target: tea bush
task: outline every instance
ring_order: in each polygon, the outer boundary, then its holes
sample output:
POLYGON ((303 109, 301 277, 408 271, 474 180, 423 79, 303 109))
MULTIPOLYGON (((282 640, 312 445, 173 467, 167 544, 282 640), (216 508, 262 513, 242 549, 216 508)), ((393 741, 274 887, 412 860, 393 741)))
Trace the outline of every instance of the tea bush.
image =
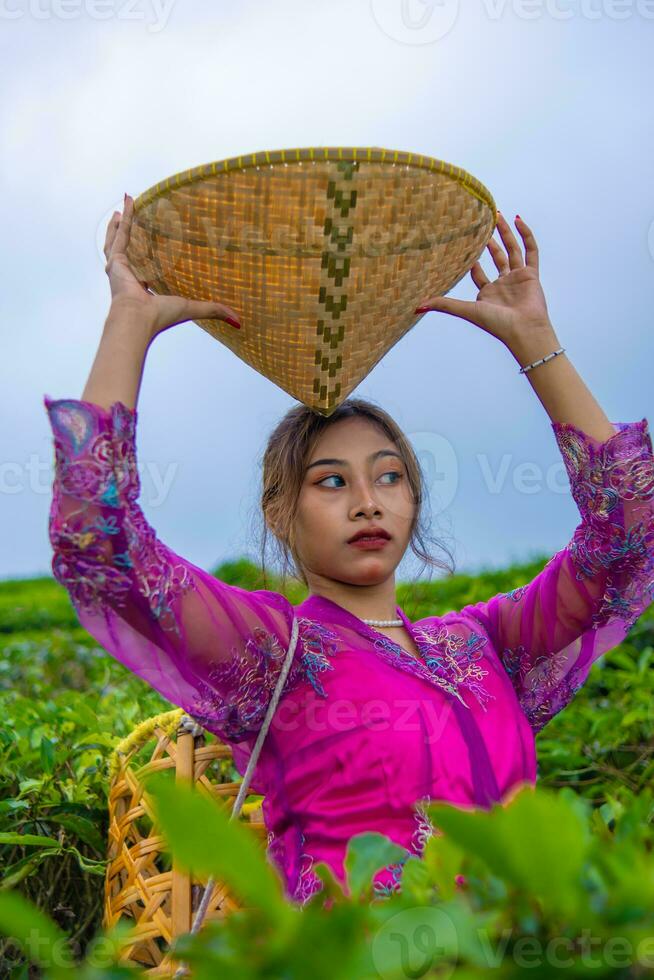
MULTIPOLYGON (((438 803, 428 810, 445 835, 429 840, 423 860, 406 860, 400 895, 371 896, 364 885, 374 870, 396 859, 397 846, 377 833, 352 838, 348 859, 350 894, 343 894, 325 865, 320 872, 333 905, 326 911, 317 896, 301 911, 282 900, 277 877, 258 851, 246 859, 257 864, 257 887, 267 899, 230 916, 217 929, 208 924, 197 937, 184 937, 178 945, 197 976, 274 977, 333 977, 422 976, 438 966, 439 975, 479 976, 492 967, 496 975, 510 977, 528 968, 529 949, 540 977, 561 969, 555 949, 565 950, 575 972, 604 976, 646 976, 654 966, 654 948, 647 963, 647 938, 654 935, 653 777, 654 773, 654 611, 645 611, 625 641, 596 663, 578 696, 538 734, 539 787, 490 812, 468 813, 438 803), (593 962, 593 945, 602 951, 602 963, 593 962), (583 929, 592 948, 584 948, 583 929)), ((73 969, 82 977, 134 976, 132 967, 98 963, 107 834, 107 758, 112 748, 141 721, 172 706, 104 652, 80 626, 65 591, 51 578, 0 583, 0 933, 0 976, 28 977, 28 958, 53 977, 73 969), (44 944, 37 952, 20 939, 37 930, 44 944)), ((528 564, 472 576, 456 575, 435 583, 399 584, 398 601, 412 620, 458 608, 528 582, 549 557, 528 564)), ((234 865, 221 865, 222 813, 204 813, 217 839, 213 849, 183 833, 193 807, 205 805, 178 790, 167 798, 165 835, 193 869, 212 874, 209 850, 235 892, 234 865), (184 835, 194 847, 185 853, 184 835)), ((243 560, 222 565, 213 574, 250 589, 263 587, 256 567, 243 560)), ((253 842, 244 838, 230 845, 232 859, 253 842)), ((295 605, 307 594, 299 585, 286 593, 295 605)))

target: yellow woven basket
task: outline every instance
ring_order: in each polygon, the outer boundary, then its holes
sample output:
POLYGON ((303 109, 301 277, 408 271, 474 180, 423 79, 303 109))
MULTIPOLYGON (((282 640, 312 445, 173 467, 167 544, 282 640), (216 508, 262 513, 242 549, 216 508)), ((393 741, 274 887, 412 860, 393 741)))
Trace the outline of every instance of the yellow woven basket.
MULTIPOLYGON (((164 840, 155 823, 152 802, 143 786, 144 777, 155 771, 173 768, 177 779, 192 780, 231 810, 241 781, 226 781, 232 755, 231 746, 217 739, 209 744, 203 731, 179 708, 147 720, 116 748, 109 762, 109 831, 103 924, 109 928, 122 919, 134 922, 121 953, 122 960, 140 965, 146 975, 169 978, 180 964, 170 956, 170 946, 175 938, 189 931, 207 879, 191 877, 169 860, 164 840), (148 757, 145 762, 137 759, 145 751, 148 757)), ((224 883, 215 882, 205 921, 223 918, 240 905, 224 883)), ((267 830, 263 821, 261 800, 244 803, 238 819, 247 823, 264 849, 267 842, 267 830)))
POLYGON ((287 393, 324 416, 329 416, 383 357, 419 320, 413 310, 430 297, 445 294, 466 274, 482 253, 496 225, 496 204, 486 186, 461 168, 428 156, 376 147, 315 147, 256 152, 199 166, 167 178, 136 197, 128 255, 134 273, 156 293, 227 303, 239 313, 241 330, 212 318, 196 320, 203 329, 287 393))

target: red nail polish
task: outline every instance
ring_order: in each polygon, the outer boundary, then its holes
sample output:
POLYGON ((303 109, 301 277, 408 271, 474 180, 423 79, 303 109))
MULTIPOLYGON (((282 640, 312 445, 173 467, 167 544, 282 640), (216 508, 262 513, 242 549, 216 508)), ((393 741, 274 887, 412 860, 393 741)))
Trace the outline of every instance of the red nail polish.
POLYGON ((516 219, 522 220, 519 214, 516 214, 516 219))
POLYGON ((231 325, 238 329, 240 329, 241 326, 239 322, 233 318, 229 317, 225 317, 225 321, 229 323, 231 325))
POLYGON ((414 310, 414 314, 419 314, 429 312, 429 308, 427 307, 419 307, 414 310))

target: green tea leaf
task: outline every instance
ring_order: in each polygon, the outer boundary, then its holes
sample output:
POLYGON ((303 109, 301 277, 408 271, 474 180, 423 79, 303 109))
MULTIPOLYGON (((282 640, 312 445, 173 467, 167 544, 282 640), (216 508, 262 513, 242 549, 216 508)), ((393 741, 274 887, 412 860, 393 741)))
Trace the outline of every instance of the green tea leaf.
POLYGON ((347 876, 347 881, 351 896, 355 899, 359 898, 365 891, 372 891, 372 878, 380 869, 407 856, 407 848, 400 847, 383 834, 376 832, 364 832, 352 836, 348 842, 344 864, 347 876))
POLYGON ((20 844, 24 846, 59 846, 59 842, 54 838, 37 835, 23 834, 11 832, 0 832, 0 844, 20 844))
POLYGON ((104 853, 106 849, 107 844, 98 829, 96 825, 84 817, 75 814, 55 813, 50 813, 45 817, 48 822, 59 824, 100 853, 104 853))
POLYGON ((463 811, 450 804, 432 804, 427 807, 432 820, 463 849, 483 859, 490 870, 502 880, 507 880, 542 901, 545 908, 555 914, 573 914, 585 899, 581 887, 581 874, 589 844, 589 829, 579 810, 563 797, 540 787, 537 792, 527 785, 506 805, 498 804, 490 810, 463 811))
POLYGON ((44 859, 52 855, 58 855, 62 852, 60 847, 54 848, 44 849, 35 853, 33 852, 23 857, 8 867, 3 870, 3 877, 0 883, 0 890, 5 890, 14 888, 18 883, 31 875, 40 865, 44 859))
POLYGON ((197 876, 212 875, 230 886, 241 901, 260 910, 279 927, 289 923, 290 909, 284 897, 280 878, 269 863, 252 833, 237 821, 230 820, 223 807, 183 782, 172 783, 167 773, 155 773, 146 778, 147 791, 154 797, 157 822, 169 844, 173 856, 184 868, 197 876))
POLYGON ((40 746, 40 756, 42 765, 45 771, 49 773, 53 772, 55 764, 55 745, 50 739, 45 736, 42 736, 40 746))

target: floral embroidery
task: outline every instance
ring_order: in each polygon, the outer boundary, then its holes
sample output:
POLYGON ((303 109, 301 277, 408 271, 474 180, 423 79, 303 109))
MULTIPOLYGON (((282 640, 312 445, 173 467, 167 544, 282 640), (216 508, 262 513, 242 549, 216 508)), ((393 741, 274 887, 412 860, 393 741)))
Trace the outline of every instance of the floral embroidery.
POLYGON ((524 645, 520 644, 514 648, 504 648, 500 653, 500 659, 507 673, 514 684, 535 690, 545 690, 553 688, 564 678, 569 661, 568 656, 564 650, 548 652, 532 660, 524 645))
POLYGON ((465 704, 464 700, 453 684, 445 678, 429 671, 423 661, 419 661, 388 637, 381 636, 375 640, 373 645, 382 658, 394 666, 423 679, 427 679, 465 704))
POLYGON ((299 621, 301 629, 302 650, 300 661, 307 678, 316 692, 322 697, 328 697, 316 674, 328 670, 334 669, 329 657, 336 653, 338 641, 338 635, 323 624, 302 617, 299 621))
MULTIPOLYGON (((297 882, 291 893, 292 900, 303 905, 307 903, 311 896, 324 888, 323 882, 313 869, 314 860, 312 856, 304 851, 305 835, 299 830, 298 835, 299 847, 302 852, 299 859, 300 869, 297 882)), ((267 836, 267 855, 276 867, 285 875, 285 870, 288 865, 284 840, 276 835, 273 830, 269 830, 267 836)))
POLYGON ((455 685, 467 688, 477 699, 481 706, 485 708, 485 702, 494 699, 482 684, 483 678, 489 673, 479 663, 483 658, 482 648, 488 642, 486 637, 471 630, 467 638, 448 629, 444 624, 436 626, 421 625, 415 626, 415 636, 418 647, 423 654, 428 668, 439 676, 444 676, 452 681, 455 685))
POLYGON ((390 864, 379 870, 390 876, 390 881, 373 881, 373 891, 376 896, 383 897, 388 897, 401 891, 401 878, 404 866, 410 855, 408 852, 405 856, 398 861, 390 864))
POLYGON ((582 523, 576 530, 569 548, 571 559, 576 567, 576 578, 580 580, 601 573, 602 569, 609 572, 601 601, 593 616, 591 626, 596 629, 606 624, 612 617, 620 617, 625 623, 625 633, 629 631, 643 610, 643 597, 648 594, 650 602, 654 600, 654 525, 651 520, 641 522, 624 531, 617 525, 599 529, 582 523))
POLYGON ((75 456, 85 449, 96 430, 96 424, 95 413, 82 403, 75 400, 57 400, 55 409, 50 406, 55 403, 46 398, 45 403, 49 413, 55 437, 55 449, 62 448, 68 443, 67 447, 75 456))
POLYGON ((541 656, 531 662, 526 648, 521 644, 513 648, 504 648, 500 654, 500 659, 507 672, 516 691, 519 703, 531 726, 537 732, 572 699, 583 684, 583 671, 574 668, 567 673, 568 657, 564 651, 552 652, 541 656))
POLYGON ((426 807, 431 801, 431 796, 428 795, 414 805, 414 818, 417 825, 412 838, 411 844, 412 848, 416 854, 422 854, 428 840, 432 837, 441 834, 433 824, 427 812, 426 807))
MULTIPOLYGON (((301 856, 301 863, 299 879, 293 897, 303 905, 316 893, 323 890, 324 886, 322 881, 313 869, 314 860, 312 856, 303 852, 301 856)), ((304 845, 304 836, 302 833, 300 837, 302 845, 304 845)))
MULTIPOLYGON (((427 841, 433 836, 439 835, 440 831, 434 827, 425 808, 432 798, 428 795, 414 805, 414 820, 416 825, 411 841, 411 847, 401 859, 386 866, 375 873, 375 877, 385 872, 390 881, 373 881, 373 893, 377 896, 384 897, 401 891, 401 877, 405 863, 411 855, 422 856, 427 841)), ((293 900, 303 905, 315 894, 324 888, 323 882, 313 869, 315 859, 304 851, 305 835, 299 831, 300 870, 297 882, 291 894, 293 900)), ((283 839, 278 836, 270 829, 267 835, 267 853, 270 859, 283 873, 288 863, 283 839)))
POLYGON ((426 810, 427 805, 432 801, 429 794, 414 804, 413 815, 416 824, 407 853, 398 861, 390 864, 381 869, 391 879, 387 881, 374 881, 373 888, 375 894, 382 897, 389 896, 401 892, 401 878, 405 864, 411 856, 422 857, 426 845, 429 839, 442 833, 433 824, 426 810))
POLYGON ((499 652, 500 659, 504 667, 512 682, 515 684, 523 679, 525 667, 528 655, 525 647, 521 644, 512 649, 510 648, 505 648, 499 652))
POLYGON ((52 565, 53 575, 67 590, 77 611, 100 613, 106 605, 124 606, 133 587, 146 599, 151 613, 162 629, 180 633, 173 605, 182 594, 195 586, 190 572, 158 538, 135 501, 140 491, 135 452, 135 413, 120 402, 114 403, 106 420, 98 406, 67 400, 54 403, 46 400, 55 436, 55 477, 49 532, 54 554, 52 565), (67 512, 62 503, 62 495, 81 502, 80 508, 67 512), (100 507, 116 509, 117 514, 103 514, 100 507), (81 524, 90 514, 94 518, 89 524, 81 524), (123 507, 123 499, 130 502, 130 507, 123 507))
MULTIPOLYGON (((534 731, 538 731, 573 698, 584 682, 589 666, 588 657, 579 666, 579 639, 584 629, 596 630, 615 618, 621 621, 626 635, 646 606, 654 599, 654 460, 647 420, 635 423, 618 423, 613 435, 601 444, 570 423, 552 423, 569 478, 573 497, 579 509, 581 520, 567 548, 552 556, 546 566, 556 566, 579 581, 593 577, 595 598, 588 614, 587 626, 579 628, 577 636, 559 649, 536 653, 522 644, 506 646, 499 653, 499 657, 515 689, 519 703, 534 731), (567 560, 572 567, 570 571, 563 565, 567 560)), ((503 595, 515 601, 523 597, 529 585, 503 595)), ((575 585, 565 582, 565 588, 572 590, 575 585)))
POLYGON ((260 627, 256 627, 245 640, 243 653, 233 647, 226 659, 217 662, 207 671, 206 680, 198 679, 196 683, 197 693, 192 704, 192 713, 201 725, 211 730, 215 728, 228 739, 244 738, 263 718, 267 709, 285 653, 276 636, 260 627), (272 669, 276 661, 278 666, 277 672, 272 669))
POLYGON ((107 563, 105 552, 100 543, 94 543, 96 537, 92 531, 93 525, 75 531, 73 521, 67 520, 50 527, 50 539, 53 549, 52 569, 54 578, 68 590, 72 602, 77 611, 97 612, 107 603, 120 605, 131 589, 131 579, 127 574, 107 563))
POLYGON ((528 590, 528 583, 517 587, 503 594, 507 598, 515 602, 521 600, 528 590))
POLYGON ((550 719, 569 703, 583 684, 583 679, 578 679, 576 672, 571 672, 570 676, 565 678, 549 695, 543 697, 543 691, 536 688, 529 688, 519 694, 519 702, 534 732, 538 733, 550 719))
POLYGON ((565 675, 569 660, 568 655, 562 650, 560 651, 553 651, 538 657, 533 661, 526 676, 526 686, 531 689, 543 691, 551 690, 558 685, 565 675))
POLYGON ((483 686, 482 680, 488 673, 479 663, 483 656, 481 648, 487 643, 487 638, 471 630, 468 638, 449 630, 444 624, 435 626, 427 625, 415 625, 413 629, 415 640, 422 657, 420 662, 387 636, 380 635, 373 644, 384 660, 419 677, 427 679, 459 700, 464 706, 468 707, 458 687, 467 688, 485 710, 485 703, 494 698, 483 686))
MULTIPOLYGON (((77 609, 100 614, 108 604, 121 608, 134 590, 144 599, 161 628, 181 635, 176 602, 186 591, 197 588, 190 568, 159 540, 136 501, 140 492, 135 443, 136 412, 116 401, 107 413, 95 404, 72 400, 52 401, 45 398, 55 435, 56 476, 50 526, 54 576, 68 591, 77 609), (79 509, 69 509, 72 499, 80 502, 79 509)), ((198 681, 196 703, 189 708, 210 731, 215 725, 230 738, 244 738, 264 717, 286 653, 274 636, 257 627, 245 641, 243 650, 233 649, 230 660, 213 664, 206 681, 198 681)), ((333 668, 329 658, 337 649, 338 635, 322 624, 300 619, 299 655, 294 657, 284 689, 286 693, 305 678, 320 697, 328 697, 318 675, 333 668)))
MULTIPOLYGON (((199 723, 210 729, 215 728, 228 739, 243 739, 260 725, 265 715, 277 682, 286 654, 286 648, 282 646, 276 636, 260 627, 256 627, 244 642, 243 653, 233 647, 228 658, 215 663, 208 671, 207 681, 197 680, 197 693, 192 710, 199 723)), ((301 617, 299 621, 298 646, 284 685, 283 694, 289 693, 301 680, 307 680, 319 696, 326 698, 326 693, 316 674, 334 668, 329 659, 337 650, 338 635, 326 626, 301 617)))
MULTIPOLYGON (((174 606, 181 596, 191 589, 197 589, 189 568, 182 562, 176 561, 172 552, 158 539, 154 530, 148 523, 138 505, 133 504, 124 514, 124 526, 127 542, 126 556, 134 563, 133 573, 139 593, 147 599, 152 614, 164 630, 169 630, 181 635, 174 606)), ((123 559, 123 555, 115 557, 119 562, 123 559)))
POLYGON ((114 464, 118 447, 120 459, 128 455, 130 443, 134 443, 135 436, 134 419, 125 418, 126 408, 115 402, 109 417, 103 418, 102 410, 97 406, 92 407, 80 402, 64 400, 55 403, 45 400, 54 433, 56 483, 66 495, 85 501, 101 502, 114 507, 112 502, 128 482, 138 478, 136 467, 116 471, 114 464))
POLYGON ((582 524, 576 529, 568 549, 579 580, 608 571, 604 594, 593 616, 592 626, 595 630, 614 617, 622 618, 627 633, 643 610, 643 595, 654 601, 654 524, 651 507, 639 508, 638 501, 650 501, 654 495, 654 459, 647 420, 636 423, 618 423, 619 428, 608 440, 595 446, 586 434, 570 423, 552 423, 570 482, 572 495, 582 516, 582 524), (639 520, 641 509, 645 515, 639 520))

